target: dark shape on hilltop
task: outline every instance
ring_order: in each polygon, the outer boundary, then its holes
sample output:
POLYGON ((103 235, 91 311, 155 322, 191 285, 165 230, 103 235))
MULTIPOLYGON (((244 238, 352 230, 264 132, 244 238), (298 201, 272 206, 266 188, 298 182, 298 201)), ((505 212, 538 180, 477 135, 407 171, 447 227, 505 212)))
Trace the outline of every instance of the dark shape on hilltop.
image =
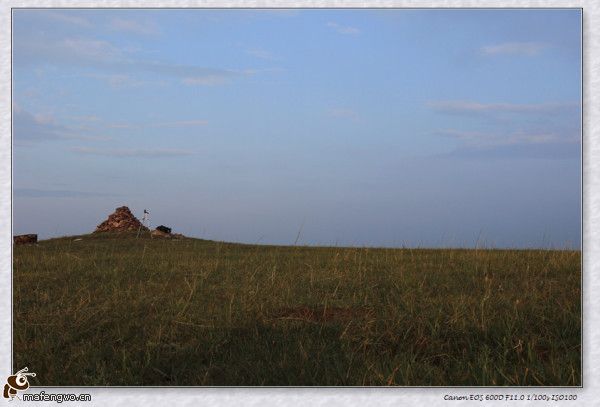
POLYGON ((170 234, 172 229, 163 225, 161 225, 156 227, 156 230, 158 230, 165 233, 170 234))
POLYGON ((116 209, 115 212, 108 216, 108 219, 98 225, 94 233, 101 232, 118 232, 137 231, 139 230, 146 231, 150 230, 142 224, 131 212, 127 206, 123 206, 116 209))
POLYGON ((151 232, 151 238, 158 238, 179 239, 183 239, 186 237, 185 236, 179 233, 171 234, 172 229, 163 225, 161 225, 151 232))
POLYGON ((26 244, 32 244, 37 243, 38 238, 38 234, 27 234, 23 235, 15 235, 13 238, 13 242, 15 245, 26 244))
POLYGON ((167 233, 157 228, 151 232, 151 238, 157 237, 158 238, 170 238, 173 236, 169 233, 167 233))

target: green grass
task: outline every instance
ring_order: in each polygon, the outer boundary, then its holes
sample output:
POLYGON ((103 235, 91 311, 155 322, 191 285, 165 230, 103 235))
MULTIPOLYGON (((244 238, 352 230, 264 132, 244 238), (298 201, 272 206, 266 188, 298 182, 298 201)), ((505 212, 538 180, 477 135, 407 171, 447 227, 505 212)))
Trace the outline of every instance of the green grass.
POLYGON ((395 249, 266 246, 233 244, 194 239, 176 240, 136 239, 131 236, 87 235, 74 242, 75 237, 47 240, 32 246, 14 246, 13 291, 13 356, 16 369, 26 366, 38 375, 31 384, 42 386, 120 385, 349 386, 391 385, 430 386, 464 385, 468 386, 581 385, 580 251, 513 250, 395 249))

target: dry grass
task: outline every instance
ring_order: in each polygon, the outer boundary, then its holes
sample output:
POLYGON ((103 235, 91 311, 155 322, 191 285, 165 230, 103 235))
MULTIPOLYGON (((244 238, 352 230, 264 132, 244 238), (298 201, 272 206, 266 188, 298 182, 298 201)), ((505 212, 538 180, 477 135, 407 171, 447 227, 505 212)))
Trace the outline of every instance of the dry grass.
POLYGON ((26 366, 36 373, 36 385, 320 385, 469 385, 556 385, 577 386, 581 384, 580 251, 504 250, 450 250, 290 247, 240 245, 192 239, 176 241, 101 235, 46 240, 35 246, 17 246, 14 250, 14 368, 26 366))

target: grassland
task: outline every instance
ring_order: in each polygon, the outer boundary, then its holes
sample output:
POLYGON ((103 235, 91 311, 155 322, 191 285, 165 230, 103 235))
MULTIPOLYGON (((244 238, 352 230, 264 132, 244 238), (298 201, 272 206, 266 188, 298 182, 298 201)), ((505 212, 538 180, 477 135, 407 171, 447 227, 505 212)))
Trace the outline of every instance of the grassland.
POLYGON ((131 236, 89 235, 41 241, 38 245, 14 246, 13 293, 13 355, 15 368, 27 367, 38 375, 32 385, 136 385, 333 386, 406 385, 415 386, 446 385, 489 386, 554 385, 577 386, 581 384, 580 251, 452 250, 297 247, 241 245, 194 239, 175 240, 137 239, 131 236))

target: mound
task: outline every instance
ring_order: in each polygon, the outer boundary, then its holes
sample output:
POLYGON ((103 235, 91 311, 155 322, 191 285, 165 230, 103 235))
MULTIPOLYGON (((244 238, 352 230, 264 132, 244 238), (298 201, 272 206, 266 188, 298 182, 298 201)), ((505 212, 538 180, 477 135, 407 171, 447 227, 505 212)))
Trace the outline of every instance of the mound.
POLYGON ((107 220, 98 225, 94 233, 101 232, 115 232, 138 231, 138 230, 149 231, 131 212, 127 206, 123 206, 116 209, 115 212, 108 216, 107 220))

